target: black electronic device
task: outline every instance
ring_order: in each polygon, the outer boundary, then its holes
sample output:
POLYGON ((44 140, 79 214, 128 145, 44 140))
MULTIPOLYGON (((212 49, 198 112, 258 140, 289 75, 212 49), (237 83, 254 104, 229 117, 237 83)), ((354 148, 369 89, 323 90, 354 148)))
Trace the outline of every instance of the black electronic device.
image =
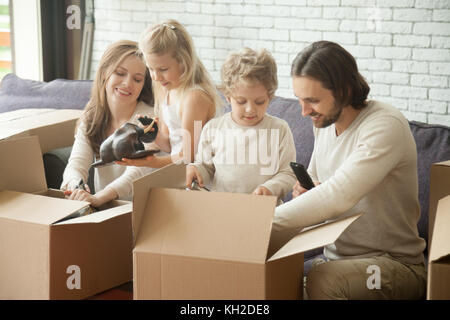
POLYGON ((306 189, 309 190, 315 187, 315 186, 311 178, 303 165, 295 162, 290 162, 290 165, 298 180, 301 186, 306 189))

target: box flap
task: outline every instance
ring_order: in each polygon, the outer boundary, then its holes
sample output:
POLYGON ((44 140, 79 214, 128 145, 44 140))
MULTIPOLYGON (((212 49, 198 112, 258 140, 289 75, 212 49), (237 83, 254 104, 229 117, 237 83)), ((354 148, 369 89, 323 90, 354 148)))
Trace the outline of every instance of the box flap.
POLYGON ((0 191, 0 219, 4 218, 12 220, 30 222, 40 224, 49 225, 59 220, 64 218, 73 213, 84 208, 89 205, 88 202, 54 198, 13 191, 0 191))
POLYGON ((22 109, 0 114, 0 139, 4 139, 21 132, 51 125, 70 120, 78 119, 81 115, 83 111, 82 110, 64 109, 22 109))
POLYGON ((60 109, 24 109, 0 114, 0 140, 15 137, 34 135, 38 135, 42 152, 44 153, 56 148, 68 146, 73 144, 75 123, 81 115, 84 110, 60 109))
POLYGON ((36 136, 29 137, 10 139, 0 141, 0 190, 8 190, 33 193, 43 191, 47 189, 43 161, 38 139, 36 136))
POLYGON ((447 161, 437 162, 439 163, 434 163, 433 165, 448 166, 450 166, 450 160, 445 160, 447 161))
POLYGON ((127 203, 129 204, 122 205, 93 213, 88 215, 83 216, 71 219, 56 223, 53 225, 65 225, 69 224, 90 223, 100 223, 114 217, 129 213, 132 211, 132 203, 127 203))
POLYGON ((317 248, 333 243, 348 226, 363 214, 358 214, 346 218, 331 222, 322 224, 316 227, 301 232, 288 242, 271 257, 267 261, 272 261, 317 248))
POLYGON ((439 200, 434 225, 433 238, 431 243, 429 259, 431 261, 436 261, 450 255, 450 195, 449 195, 439 200))
POLYGON ((276 204, 276 197, 230 193, 191 191, 162 188, 151 189, 134 250, 142 252, 159 253, 174 256, 184 256, 233 261, 257 263, 265 263, 274 211, 276 204))
POLYGON ((151 173, 133 182, 133 204, 132 221, 134 241, 138 234, 142 217, 144 213, 147 202, 147 198, 149 194, 149 190, 156 187, 165 188, 183 188, 185 185, 186 167, 183 163, 178 165, 172 164, 154 171, 151 173))

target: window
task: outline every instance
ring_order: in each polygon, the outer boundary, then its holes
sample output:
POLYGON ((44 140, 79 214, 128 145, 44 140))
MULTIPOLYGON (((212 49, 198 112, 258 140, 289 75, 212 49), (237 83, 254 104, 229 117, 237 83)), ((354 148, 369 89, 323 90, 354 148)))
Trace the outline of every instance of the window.
POLYGON ((10 21, 10 15, 9 0, 0 0, 0 80, 7 74, 12 72, 12 56, 11 52, 10 21))

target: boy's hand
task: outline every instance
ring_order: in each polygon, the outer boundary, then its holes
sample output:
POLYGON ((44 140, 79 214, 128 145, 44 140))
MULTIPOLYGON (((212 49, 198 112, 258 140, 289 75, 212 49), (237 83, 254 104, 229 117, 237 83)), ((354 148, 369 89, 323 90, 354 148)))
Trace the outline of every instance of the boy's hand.
POLYGON ((202 187, 204 187, 203 180, 201 175, 199 171, 196 167, 192 165, 188 165, 186 168, 186 187, 189 189, 191 189, 192 182, 195 180, 197 181, 199 186, 202 187))
POLYGON ((272 194, 266 187, 260 186, 258 187, 254 190, 252 194, 255 195, 272 195, 272 194))

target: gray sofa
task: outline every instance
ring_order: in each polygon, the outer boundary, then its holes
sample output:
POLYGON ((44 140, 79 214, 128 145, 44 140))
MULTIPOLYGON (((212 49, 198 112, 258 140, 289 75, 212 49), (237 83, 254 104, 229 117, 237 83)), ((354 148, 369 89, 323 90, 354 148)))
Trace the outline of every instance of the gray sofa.
MULTIPOLYGON (((13 74, 9 74, 3 78, 0 90, 0 113, 23 108, 58 108, 83 109, 89 98, 92 82, 57 79, 48 83, 21 79, 13 74)), ((419 232, 421 237, 428 239, 429 172, 432 163, 450 159, 450 127, 438 125, 431 125, 410 120, 410 127, 416 142, 418 155, 418 166, 419 188, 418 192, 421 209, 421 216, 418 226, 419 232)), ((276 97, 271 102, 268 109, 268 113, 286 120, 292 130, 297 150, 297 161, 307 166, 310 160, 313 148, 313 138, 312 124, 309 118, 302 118, 298 100, 276 97)), ((70 148, 52 151, 44 156, 47 180, 50 187, 57 187, 64 167, 70 154, 70 148)), ((321 248, 305 253, 305 273, 310 267, 310 263, 314 257, 321 254, 321 248)), ((89 181, 92 187, 92 180, 89 181)), ((285 200, 289 200, 288 196, 285 200)))

